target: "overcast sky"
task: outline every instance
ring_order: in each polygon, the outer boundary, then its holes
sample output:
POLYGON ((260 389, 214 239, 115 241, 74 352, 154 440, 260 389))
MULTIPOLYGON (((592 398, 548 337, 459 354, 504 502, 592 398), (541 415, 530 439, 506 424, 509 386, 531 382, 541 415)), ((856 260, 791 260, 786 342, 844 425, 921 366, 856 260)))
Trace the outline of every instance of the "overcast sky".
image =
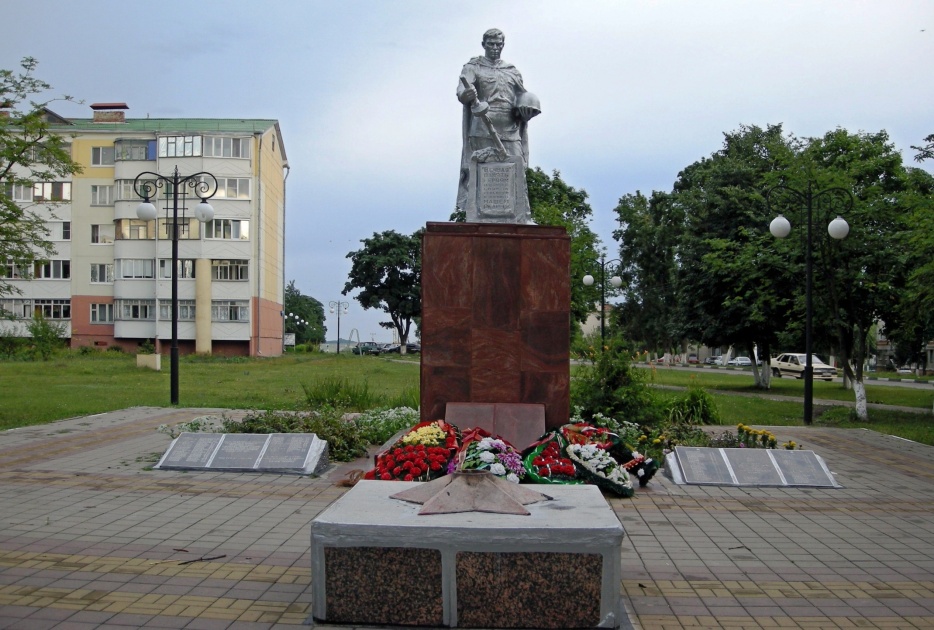
MULTIPOLYGON (((89 117, 91 102, 127 102, 130 117, 278 118, 291 168, 288 180, 286 276, 305 294, 324 302, 346 299, 352 305, 341 321, 342 338, 355 327, 363 340, 390 341, 390 333, 376 324, 387 318, 341 294, 351 263, 345 256, 375 232, 392 229, 410 234, 429 221, 447 221, 454 205, 459 164, 461 109, 454 95, 460 70, 467 59, 482 54, 481 33, 494 26, 507 35, 503 58, 521 70, 527 88, 539 97, 544 112, 530 123, 530 166, 559 171, 568 184, 587 191, 594 216, 592 227, 612 250, 612 211, 622 194, 670 189, 680 169, 722 147, 722 134, 744 125, 778 124, 799 137, 817 136, 841 126, 851 132, 885 130, 908 162, 925 135, 934 133, 934 3, 929 0, 778 0, 614 1, 501 0, 445 1, 307 0, 221 1, 3 0, 0 68, 15 69, 24 55, 39 59, 37 76, 86 104, 55 103, 51 109, 64 116, 89 117)), ((328 316, 329 340, 335 337, 337 320, 328 316)))

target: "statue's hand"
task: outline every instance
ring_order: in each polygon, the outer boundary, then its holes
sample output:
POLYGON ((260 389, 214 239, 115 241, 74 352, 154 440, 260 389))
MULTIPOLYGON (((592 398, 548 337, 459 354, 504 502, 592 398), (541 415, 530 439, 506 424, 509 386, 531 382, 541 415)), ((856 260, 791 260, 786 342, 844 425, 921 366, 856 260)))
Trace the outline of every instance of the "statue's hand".
POLYGON ((464 89, 464 90, 460 95, 459 99, 462 103, 467 104, 471 103, 477 99, 477 92, 475 88, 471 86, 464 89))
POLYGON ((516 109, 519 115, 524 121, 528 122, 532 118, 536 116, 541 113, 541 110, 537 108, 528 106, 518 106, 516 109))

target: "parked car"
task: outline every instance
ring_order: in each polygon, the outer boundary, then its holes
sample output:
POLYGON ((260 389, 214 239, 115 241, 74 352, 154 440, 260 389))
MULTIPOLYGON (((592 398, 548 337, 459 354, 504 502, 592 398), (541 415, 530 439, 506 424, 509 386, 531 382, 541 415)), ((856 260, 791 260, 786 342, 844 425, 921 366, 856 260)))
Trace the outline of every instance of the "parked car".
POLYGON ((704 360, 704 364, 707 365, 716 365, 717 363, 717 357, 706 357, 704 360))
MULTIPOLYGON (((803 378, 807 354, 801 353, 784 353, 769 361, 773 376, 780 377, 787 375, 797 378, 803 378)), ((813 378, 831 381, 837 374, 836 369, 825 363, 816 355, 812 355, 812 362, 813 378)))
POLYGON ((913 374, 914 370, 910 367, 906 365, 901 367, 897 369, 897 373, 900 374, 913 374))
POLYGON ((379 344, 372 342, 359 342, 352 350, 352 354, 363 355, 378 355, 382 352, 379 344))
POLYGON ((752 360, 748 357, 736 357, 728 361, 728 365, 747 367, 752 366, 752 360))
POLYGON ((380 352, 381 354, 390 353, 400 353, 400 344, 387 343, 381 345, 380 352))
POLYGON ((410 342, 406 344, 407 353, 420 353, 421 347, 419 343, 410 342))
POLYGON ((687 358, 687 363, 690 364, 697 364, 699 363, 698 356, 695 354, 689 354, 687 358))

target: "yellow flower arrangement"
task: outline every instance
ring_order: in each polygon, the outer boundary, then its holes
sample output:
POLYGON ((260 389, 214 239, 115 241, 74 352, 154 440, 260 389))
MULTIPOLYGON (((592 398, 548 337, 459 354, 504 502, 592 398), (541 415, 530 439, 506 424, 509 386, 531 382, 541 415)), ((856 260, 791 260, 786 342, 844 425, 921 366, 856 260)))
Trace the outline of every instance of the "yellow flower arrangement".
POLYGON ((426 446, 435 446, 444 445, 447 435, 438 425, 434 423, 414 430, 403 436, 402 441, 405 445, 415 445, 422 444, 426 446))

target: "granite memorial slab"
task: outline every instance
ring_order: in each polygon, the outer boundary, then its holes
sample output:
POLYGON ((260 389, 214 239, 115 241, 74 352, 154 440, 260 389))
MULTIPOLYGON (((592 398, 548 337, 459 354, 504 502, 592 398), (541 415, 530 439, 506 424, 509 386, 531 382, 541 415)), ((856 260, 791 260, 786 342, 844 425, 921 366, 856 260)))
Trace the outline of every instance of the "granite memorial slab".
POLYGON ((153 468, 164 470, 197 470, 288 473, 305 475, 320 473, 328 464, 327 443, 313 434, 241 434, 193 433, 185 432, 172 441, 160 460, 153 468))
POLYGON ((364 481, 360 482, 315 518, 311 525, 312 618, 322 623, 420 625, 486 628, 613 628, 621 626, 620 586, 622 526, 597 486, 548 486, 547 493, 553 500, 527 504, 528 515, 478 512, 419 515, 420 504, 390 498, 394 494, 423 485, 413 482, 364 481), (376 586, 387 591, 376 599, 358 594, 376 586), (401 574, 398 566, 414 567, 401 574))
POLYGON ((504 439, 520 451, 545 434, 545 409, 543 404, 477 403, 448 402, 446 406, 444 419, 448 422, 462 429, 476 427, 484 429, 504 439))
POLYGON ((677 484, 698 485, 783 487, 840 487, 823 459, 812 451, 775 449, 683 447, 679 446, 665 457, 665 474, 677 484))

